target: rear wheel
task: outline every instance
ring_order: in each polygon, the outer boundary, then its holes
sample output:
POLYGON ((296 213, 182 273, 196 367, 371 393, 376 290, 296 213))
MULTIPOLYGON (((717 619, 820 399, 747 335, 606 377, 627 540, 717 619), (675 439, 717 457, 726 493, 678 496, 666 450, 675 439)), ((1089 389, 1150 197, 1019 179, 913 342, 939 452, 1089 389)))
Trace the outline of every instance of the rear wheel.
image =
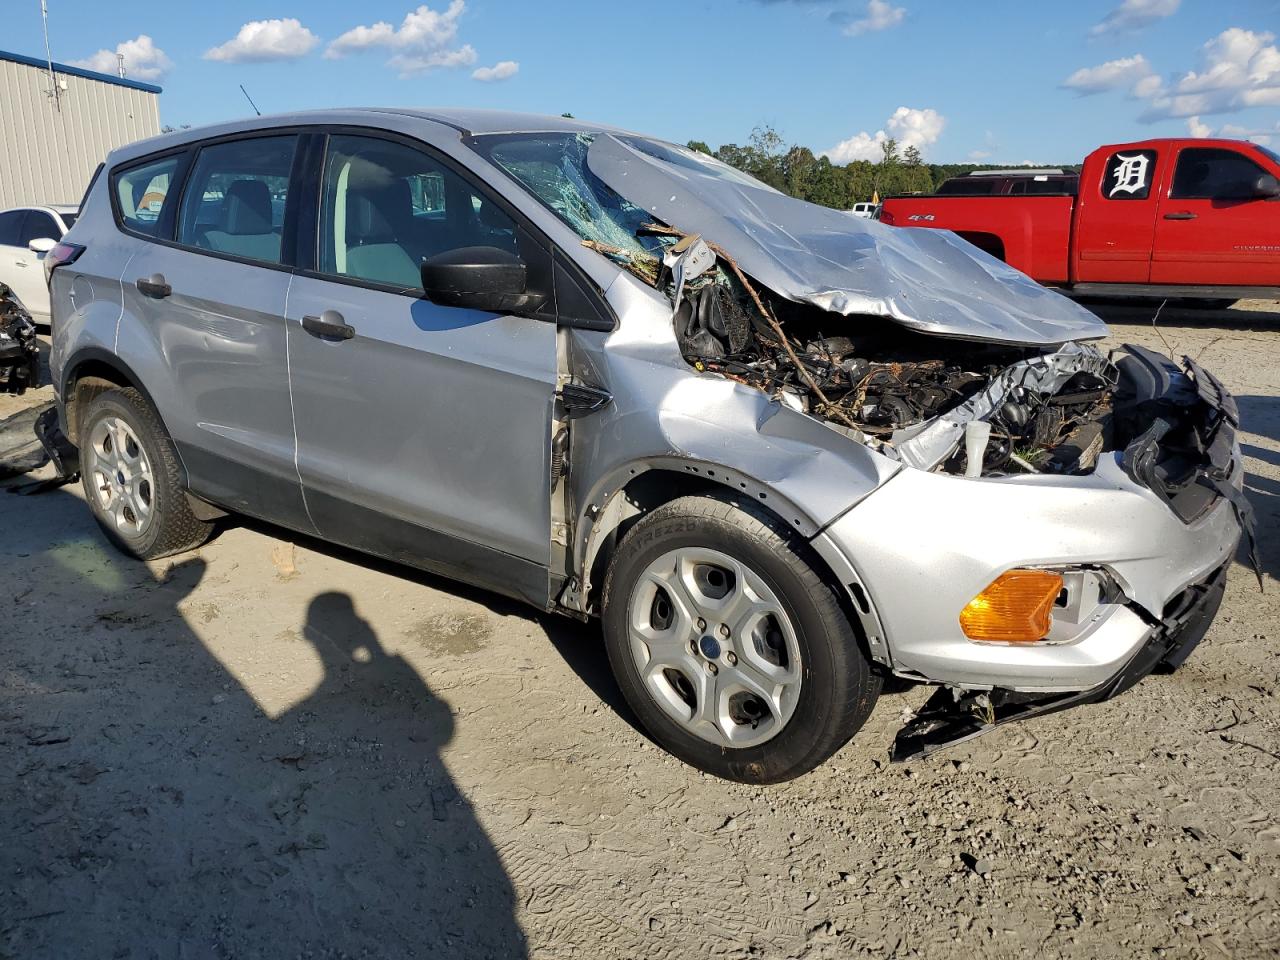
POLYGON ((82 484, 93 515, 110 540, 124 552, 141 559, 155 559, 194 548, 208 539, 212 525, 193 516, 187 501, 176 451, 157 414, 140 394, 132 388, 119 388, 100 393, 89 403, 79 428, 82 484))
POLYGON ((604 587, 603 626, 612 668, 631 707, 656 741, 685 762, 714 775, 743 782, 768 783, 792 779, 818 766, 848 741, 867 717, 881 688, 834 587, 819 575, 812 551, 777 520, 750 502, 688 496, 663 506, 637 523, 616 549, 604 587))

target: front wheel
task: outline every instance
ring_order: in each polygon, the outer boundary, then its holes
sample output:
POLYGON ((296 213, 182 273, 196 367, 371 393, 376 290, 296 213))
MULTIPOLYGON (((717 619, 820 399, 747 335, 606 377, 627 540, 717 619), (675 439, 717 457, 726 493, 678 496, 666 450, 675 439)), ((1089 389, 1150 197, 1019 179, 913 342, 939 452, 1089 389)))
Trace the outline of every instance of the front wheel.
POLYGON ((795 778, 820 765, 849 740, 867 718, 881 687, 834 586, 820 574, 817 559, 807 545, 773 517, 751 502, 686 496, 661 507, 635 524, 612 557, 604 588, 603 628, 612 669, 629 704, 653 739, 678 758, 718 777, 748 783, 773 783, 795 778))

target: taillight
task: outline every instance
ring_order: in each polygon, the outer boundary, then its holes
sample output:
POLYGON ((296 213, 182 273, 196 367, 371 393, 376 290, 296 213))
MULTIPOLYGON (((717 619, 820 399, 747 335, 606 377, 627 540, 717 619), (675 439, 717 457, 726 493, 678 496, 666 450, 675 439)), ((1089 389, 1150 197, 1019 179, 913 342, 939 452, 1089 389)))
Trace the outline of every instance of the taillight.
POLYGON ((51 279, 52 272, 58 267, 72 263, 83 253, 86 246, 66 241, 59 241, 45 256, 43 262, 46 280, 47 284, 51 279))
POLYGON ((892 213, 886 210, 881 210, 879 217, 880 222, 890 225, 895 225, 895 219, 892 213))

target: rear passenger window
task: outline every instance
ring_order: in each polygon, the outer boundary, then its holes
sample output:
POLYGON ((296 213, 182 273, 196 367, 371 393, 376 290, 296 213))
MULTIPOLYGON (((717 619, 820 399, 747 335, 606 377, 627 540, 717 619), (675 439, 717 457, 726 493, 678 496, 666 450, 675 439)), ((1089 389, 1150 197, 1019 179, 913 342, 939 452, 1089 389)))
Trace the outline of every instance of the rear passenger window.
POLYGON ((280 263, 285 205, 297 138, 291 135, 238 140, 205 147, 200 150, 184 189, 177 239, 184 245, 259 261, 280 263))
POLYGON ((155 235, 180 159, 177 155, 116 173, 113 177, 114 190, 121 218, 127 229, 150 235, 155 235))
POLYGON ((398 143, 360 136, 334 135, 329 139, 322 190, 319 270, 324 273, 392 285, 408 290, 421 288, 420 268, 424 259, 446 251, 469 246, 491 246, 517 253, 516 225, 493 201, 484 199, 461 177, 423 151, 398 143))
POLYGON ((1232 150, 1208 148, 1191 148, 1182 150, 1179 156, 1170 195, 1172 199, 1248 200, 1255 196, 1255 186, 1257 179, 1265 174, 1264 170, 1250 159, 1232 150))

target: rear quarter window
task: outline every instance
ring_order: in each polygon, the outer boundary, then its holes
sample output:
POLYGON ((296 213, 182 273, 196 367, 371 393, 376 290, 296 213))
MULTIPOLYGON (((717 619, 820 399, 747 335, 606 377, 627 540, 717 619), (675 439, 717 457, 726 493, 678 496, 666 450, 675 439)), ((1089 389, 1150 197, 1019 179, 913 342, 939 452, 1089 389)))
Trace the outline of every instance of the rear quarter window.
POLYGON ((166 205, 171 202, 171 190, 181 157, 176 155, 113 173, 112 191, 121 222, 128 230, 151 236, 156 235, 166 205))
POLYGON ((1107 159, 1101 183, 1102 197, 1111 200, 1146 200, 1150 195, 1156 167, 1157 150, 1122 150, 1114 153, 1107 159))

